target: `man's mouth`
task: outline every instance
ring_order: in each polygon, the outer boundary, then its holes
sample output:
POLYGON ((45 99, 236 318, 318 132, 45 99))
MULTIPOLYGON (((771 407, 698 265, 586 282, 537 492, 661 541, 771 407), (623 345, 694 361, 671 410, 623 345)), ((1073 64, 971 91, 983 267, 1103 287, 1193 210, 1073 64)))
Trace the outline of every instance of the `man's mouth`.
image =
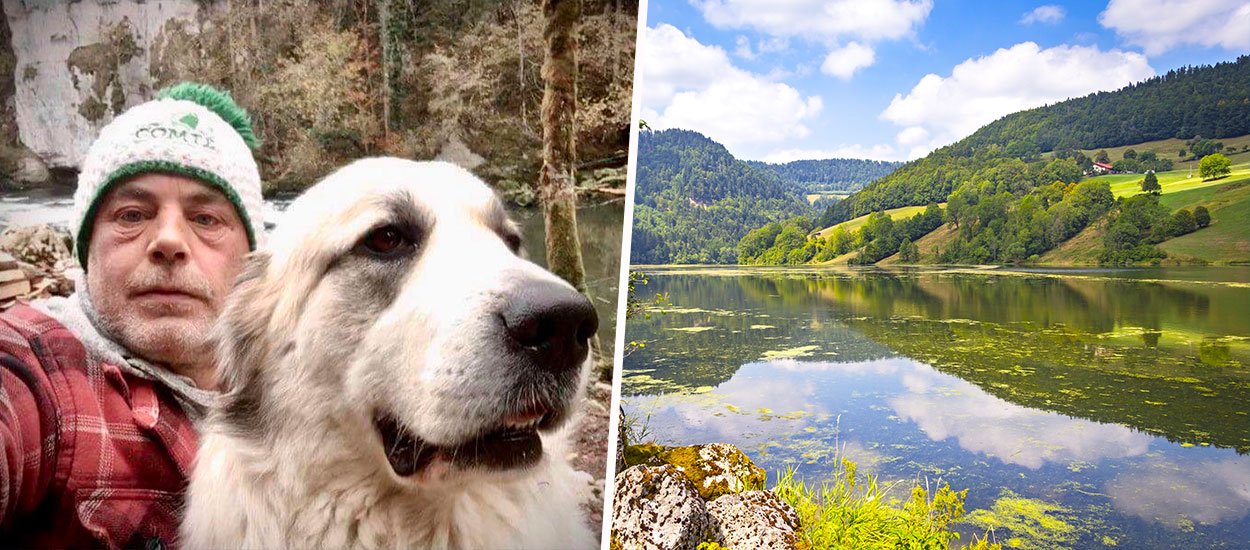
POLYGON ((141 289, 132 293, 132 297, 138 299, 148 298, 163 301, 178 301, 191 300, 200 301, 204 299, 194 292, 172 287, 155 287, 151 288, 141 289))
POLYGON ((489 470, 508 470, 531 466, 541 459, 543 452, 539 430, 547 430, 557 426, 562 415, 545 406, 539 405, 511 414, 502 419, 498 426, 478 437, 453 445, 434 445, 416 436, 388 413, 375 414, 374 423, 381 436, 387 460, 396 474, 402 477, 412 476, 439 462, 459 467, 489 470))

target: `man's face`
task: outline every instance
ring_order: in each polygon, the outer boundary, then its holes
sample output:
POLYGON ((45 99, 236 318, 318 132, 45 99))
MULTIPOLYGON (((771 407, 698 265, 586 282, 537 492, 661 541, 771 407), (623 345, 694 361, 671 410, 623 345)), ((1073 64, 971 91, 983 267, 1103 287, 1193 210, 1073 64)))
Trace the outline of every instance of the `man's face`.
POLYGON ((208 334, 249 249, 246 229, 231 202, 219 191, 194 179, 170 174, 146 173, 129 179, 107 192, 94 219, 88 254, 87 283, 92 302, 105 331, 123 345, 146 360, 195 369, 211 366, 212 355, 208 343, 208 334))

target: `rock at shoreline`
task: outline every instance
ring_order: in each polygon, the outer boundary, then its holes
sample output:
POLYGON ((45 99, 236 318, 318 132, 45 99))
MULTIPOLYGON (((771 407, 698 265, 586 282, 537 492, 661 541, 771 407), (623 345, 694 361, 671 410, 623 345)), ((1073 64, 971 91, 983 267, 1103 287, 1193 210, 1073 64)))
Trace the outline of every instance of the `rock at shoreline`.
POLYGON ((640 465, 658 466, 664 464, 672 465, 692 482, 703 499, 710 501, 727 494, 739 492, 746 488, 763 487, 766 479, 764 471, 756 465, 734 445, 721 443, 681 447, 668 447, 644 444, 631 446, 626 449, 624 460, 627 466, 640 465))
POLYGON ((629 550, 695 550, 708 533, 708 520, 705 504, 689 480, 671 465, 632 467, 616 476, 613 505, 612 536, 611 547, 629 550))
POLYGON ((798 516, 794 509, 775 494, 765 491, 749 491, 737 494, 723 495, 707 505, 708 520, 713 540, 728 550, 796 550, 799 540, 797 533, 800 528, 798 516))

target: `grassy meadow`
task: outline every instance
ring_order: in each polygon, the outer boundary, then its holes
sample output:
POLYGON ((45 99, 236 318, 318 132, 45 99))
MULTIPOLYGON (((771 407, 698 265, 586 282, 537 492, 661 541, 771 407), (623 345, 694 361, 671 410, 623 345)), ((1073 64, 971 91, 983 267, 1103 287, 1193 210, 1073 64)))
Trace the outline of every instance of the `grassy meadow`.
MULTIPOLYGON (((838 227, 841 227, 849 233, 853 233, 866 223, 870 214, 869 214, 823 229, 816 233, 817 237, 824 238, 829 237, 835 232, 838 227)), ((924 211, 928 206, 909 206, 899 208, 884 210, 892 219, 896 220, 913 216, 924 211)), ((938 206, 945 207, 946 203, 940 203, 938 206)))

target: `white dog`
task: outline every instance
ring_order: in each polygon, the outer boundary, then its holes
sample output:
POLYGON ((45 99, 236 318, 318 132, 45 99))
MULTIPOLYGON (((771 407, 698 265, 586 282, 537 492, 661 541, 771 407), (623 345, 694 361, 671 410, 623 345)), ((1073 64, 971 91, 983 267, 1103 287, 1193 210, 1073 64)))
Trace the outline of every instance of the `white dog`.
POLYGON ((379 158, 360 160, 333 173, 294 202, 270 240, 270 250, 252 254, 223 313, 218 333, 225 396, 206 422, 189 488, 181 544, 188 548, 596 548, 579 507, 588 494, 587 479, 565 461, 560 427, 567 424, 583 394, 589 341, 598 323, 591 304, 567 283, 519 256, 520 235, 491 190, 468 172, 449 164, 379 158))

